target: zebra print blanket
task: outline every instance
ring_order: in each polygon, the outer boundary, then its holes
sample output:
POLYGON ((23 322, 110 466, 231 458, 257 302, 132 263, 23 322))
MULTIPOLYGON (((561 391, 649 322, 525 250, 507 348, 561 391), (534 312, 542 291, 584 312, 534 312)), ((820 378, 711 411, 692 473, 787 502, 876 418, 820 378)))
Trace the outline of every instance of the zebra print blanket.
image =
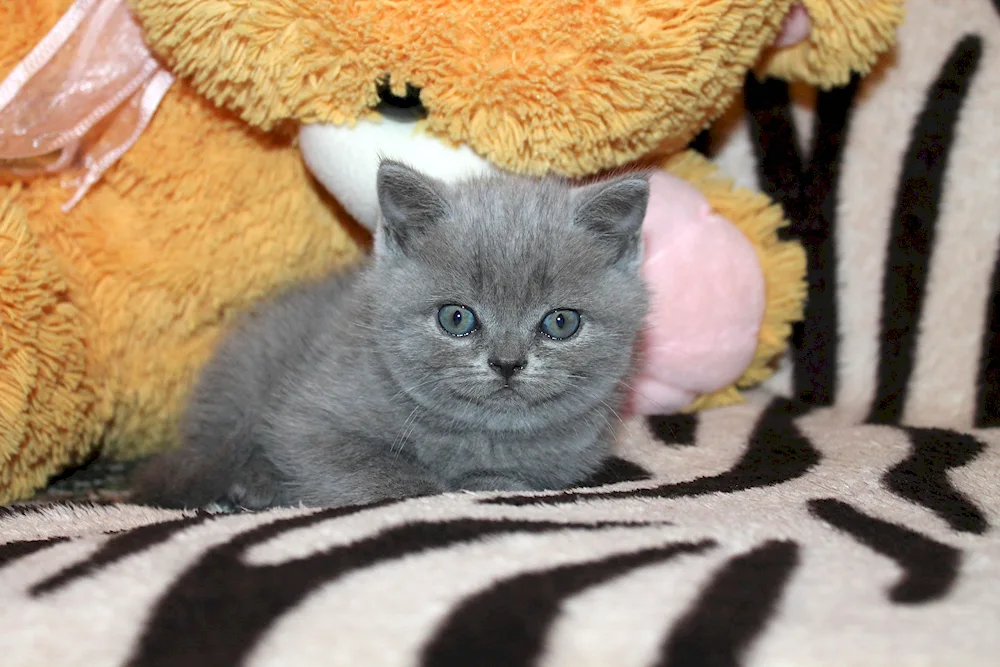
POLYGON ((46 665, 415 665, 658 666, 673 665, 979 667, 1000 663, 1000 203, 1000 0, 910 0, 897 54, 866 81, 812 97, 772 82, 747 81, 743 105, 699 144, 746 185, 763 188, 784 204, 810 256, 810 301, 783 373, 741 407, 629 422, 622 431, 620 454, 588 487, 557 493, 521 495, 457 494, 334 511, 301 509, 231 514, 162 511, 125 504, 58 504, 0 509, 0 662, 6 667, 46 665))
POLYGON ((227 515, 158 511, 133 506, 59 505, 7 510, 0 518, 0 534, 12 541, 0 547, 0 651, 4 665, 367 665, 639 666, 652 665, 997 665, 1000 642, 1000 432, 843 425, 834 413, 777 398, 698 415, 628 423, 630 459, 613 462, 595 487, 551 494, 502 496, 459 494, 344 510, 287 510, 227 515))

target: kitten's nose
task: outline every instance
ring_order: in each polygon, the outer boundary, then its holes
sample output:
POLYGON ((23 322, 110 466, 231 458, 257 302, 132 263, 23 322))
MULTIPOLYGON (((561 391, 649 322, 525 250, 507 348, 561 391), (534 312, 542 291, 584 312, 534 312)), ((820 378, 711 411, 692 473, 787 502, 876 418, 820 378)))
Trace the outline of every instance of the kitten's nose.
POLYGON ((523 369, 527 365, 527 360, 523 360, 514 361, 497 359, 493 358, 488 360, 489 366, 506 380, 510 380, 515 374, 523 369))

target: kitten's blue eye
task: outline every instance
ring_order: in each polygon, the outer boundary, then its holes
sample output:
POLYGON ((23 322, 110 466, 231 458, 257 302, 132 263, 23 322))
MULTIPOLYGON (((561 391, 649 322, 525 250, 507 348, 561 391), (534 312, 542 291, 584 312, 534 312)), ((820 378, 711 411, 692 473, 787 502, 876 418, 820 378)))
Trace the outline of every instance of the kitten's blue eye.
POLYGON ((575 310, 563 309, 558 309, 550 312, 545 316, 541 322, 540 327, 541 332, 550 338, 557 340, 564 340, 570 338, 579 330, 581 323, 581 318, 579 313, 575 310))
POLYGON ((438 321, 442 328, 448 333, 454 336, 464 336, 469 334, 475 330, 478 326, 475 314, 468 308, 460 305, 450 304, 441 307, 438 312, 438 321))

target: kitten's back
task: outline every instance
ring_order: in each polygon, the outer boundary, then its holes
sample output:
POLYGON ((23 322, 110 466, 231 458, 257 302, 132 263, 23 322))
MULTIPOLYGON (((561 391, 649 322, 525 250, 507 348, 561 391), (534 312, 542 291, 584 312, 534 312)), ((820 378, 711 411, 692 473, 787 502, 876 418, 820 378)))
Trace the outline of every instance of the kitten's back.
MULTIPOLYGON (((254 447, 254 432, 274 386, 309 361, 320 332, 343 319, 344 298, 357 277, 357 269, 324 278, 321 282, 301 285, 259 305, 235 321, 195 385, 180 423, 180 438, 184 447, 157 458, 138 472, 134 484, 136 501, 163 506, 196 506, 223 501, 219 491, 229 489, 238 478, 252 478, 255 473, 271 479, 260 488, 274 487, 273 478, 277 473, 254 447)), ((247 505, 259 504, 247 497, 247 505)))

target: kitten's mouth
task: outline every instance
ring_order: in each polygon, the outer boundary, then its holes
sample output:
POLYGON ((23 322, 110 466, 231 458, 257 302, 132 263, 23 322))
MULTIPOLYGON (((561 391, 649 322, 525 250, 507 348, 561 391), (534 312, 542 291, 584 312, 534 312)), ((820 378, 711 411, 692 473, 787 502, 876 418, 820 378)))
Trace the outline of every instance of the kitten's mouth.
POLYGON ((511 400, 515 398, 523 398, 520 393, 515 390, 513 386, 509 384, 506 384, 492 394, 493 397, 497 397, 503 400, 511 400))
POLYGON ((493 392, 490 396, 490 399, 505 403, 510 403, 515 402, 524 404, 533 408, 549 403, 556 400, 562 396, 562 393, 558 393, 549 395, 537 396, 530 393, 527 395, 516 389, 513 385, 507 384, 493 392))
POLYGON ((466 399, 480 406, 486 407, 499 404, 507 406, 520 405, 527 405, 531 402, 526 396, 516 389, 514 385, 507 384, 498 388, 475 395, 469 395, 465 396, 466 399))
POLYGON ((480 406, 487 406, 499 404, 507 406, 519 405, 533 408, 554 401, 561 397, 563 393, 557 393, 553 395, 536 396, 530 391, 526 394, 517 388, 517 383, 508 383, 492 390, 488 390, 482 393, 475 393, 455 392, 456 396, 480 406))
POLYGON ((496 402, 502 402, 506 403, 513 402, 527 402, 524 396, 511 385, 506 385, 490 391, 487 387, 485 391, 477 392, 453 391, 453 396, 480 406, 487 406, 496 402))

